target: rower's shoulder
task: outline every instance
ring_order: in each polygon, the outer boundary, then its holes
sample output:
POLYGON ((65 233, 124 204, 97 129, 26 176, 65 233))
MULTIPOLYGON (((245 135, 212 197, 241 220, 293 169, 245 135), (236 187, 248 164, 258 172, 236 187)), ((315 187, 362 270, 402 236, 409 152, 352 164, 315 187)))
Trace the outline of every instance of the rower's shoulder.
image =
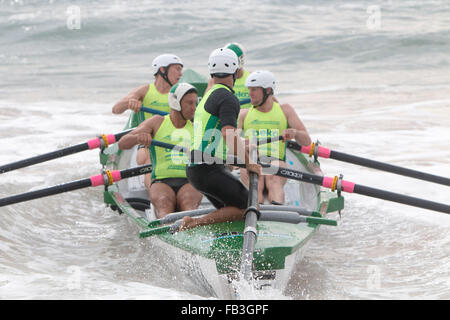
POLYGON ((295 111, 293 107, 293 106, 288 103, 283 103, 285 104, 279 104, 282 110, 285 114, 295 113, 295 111))
POLYGON ((239 117, 243 119, 244 118, 245 118, 248 113, 250 109, 248 108, 244 108, 246 109, 241 109, 239 115, 239 117))
POLYGON ((148 83, 147 85, 143 85, 135 88, 130 92, 130 95, 132 95, 136 96, 140 98, 144 98, 148 91, 150 86, 148 83))
POLYGON ((156 114, 149 118, 145 120, 140 124, 139 123, 139 127, 153 127, 156 125, 161 124, 164 120, 164 116, 156 114))

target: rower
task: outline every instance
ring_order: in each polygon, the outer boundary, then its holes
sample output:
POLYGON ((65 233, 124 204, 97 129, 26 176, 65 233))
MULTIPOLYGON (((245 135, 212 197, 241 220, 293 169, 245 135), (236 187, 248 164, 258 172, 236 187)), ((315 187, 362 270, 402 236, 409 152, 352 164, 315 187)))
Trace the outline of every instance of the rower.
MULTIPOLYGON (((155 78, 154 83, 148 85, 144 85, 136 88, 114 105, 112 109, 112 114, 120 114, 129 109, 137 113, 140 111, 142 106, 169 113, 170 111, 170 107, 168 103, 168 94, 172 86, 176 84, 182 75, 183 64, 181 60, 178 56, 171 54, 163 54, 158 56, 153 60, 152 65, 153 74, 155 78)), ((150 118, 154 114, 144 112, 144 116, 140 119, 139 123, 150 118)))
MULTIPOLYGON (((289 104, 280 104, 274 100, 275 79, 273 74, 268 71, 257 71, 250 74, 246 81, 246 85, 249 89, 252 108, 241 110, 240 114, 238 127, 242 129, 246 137, 256 136, 258 140, 262 140, 277 137, 282 134, 284 140, 296 139, 297 142, 302 145, 310 145, 311 141, 310 137, 305 127, 292 106, 289 104)), ((283 188, 287 179, 274 175, 264 175, 259 177, 258 186, 258 196, 260 204, 264 202, 264 191, 267 190, 268 201, 277 204, 284 204, 284 192, 283 188)), ((286 145, 282 140, 265 144, 259 144, 258 149, 259 157, 263 162, 282 167, 286 167, 286 145)), ((248 175, 246 170, 241 170, 241 179, 248 186, 248 175)))
POLYGON ((245 162, 247 170, 261 174, 261 167, 255 163, 250 163, 249 156, 249 147, 237 130, 237 121, 240 109, 239 102, 232 89, 236 78, 236 72, 238 68, 238 57, 232 50, 225 48, 220 48, 215 50, 209 55, 208 68, 214 84, 200 102, 195 112, 194 121, 194 136, 191 146, 191 161, 186 170, 188 181, 207 198, 218 210, 198 218, 184 217, 180 229, 187 229, 202 225, 243 219, 243 213, 247 206, 248 196, 248 190, 239 179, 232 175, 230 171, 225 167, 227 153, 245 158, 240 160, 245 162), (220 160, 215 162, 213 157, 220 160))
MULTIPOLYGON (((240 44, 236 42, 226 44, 224 48, 227 48, 235 52, 237 56, 239 61, 239 65, 238 69, 236 73, 236 80, 233 87, 234 93, 239 100, 249 99, 249 89, 245 86, 245 82, 247 78, 250 73, 248 70, 244 69, 245 58, 246 56, 244 47, 240 44)), ((251 103, 247 103, 240 106, 241 109, 246 109, 251 107, 251 103)), ((214 84, 213 79, 211 78, 208 83, 207 92, 214 84)))
POLYGON ((152 139, 167 143, 178 145, 186 148, 190 148, 193 131, 192 119, 194 115, 197 101, 197 89, 188 83, 179 83, 172 87, 168 99, 171 110, 167 116, 155 115, 141 123, 136 129, 121 138, 118 143, 120 150, 129 149, 136 145, 142 144, 145 150, 150 150, 150 154, 146 152, 147 158, 138 160, 143 163, 150 163, 150 156, 153 167, 152 174, 145 177, 145 184, 149 194, 149 198, 156 211, 157 217, 162 218, 169 213, 178 211, 193 210, 198 208, 202 198, 202 194, 196 190, 188 181, 186 177, 186 165, 188 161, 188 155, 180 151, 151 146, 152 139))

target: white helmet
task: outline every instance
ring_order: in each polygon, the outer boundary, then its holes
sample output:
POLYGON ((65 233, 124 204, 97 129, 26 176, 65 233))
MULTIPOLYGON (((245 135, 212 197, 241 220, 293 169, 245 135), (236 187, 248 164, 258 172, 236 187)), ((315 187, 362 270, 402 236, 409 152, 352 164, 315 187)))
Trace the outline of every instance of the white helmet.
POLYGON ((275 78, 272 72, 263 70, 259 70, 259 71, 252 72, 247 78, 245 84, 246 87, 255 87, 270 88, 275 89, 275 78))
POLYGON ((153 60, 152 65, 153 71, 153 75, 156 75, 161 67, 167 67, 173 64, 179 64, 183 67, 183 64, 181 60, 178 56, 171 54, 163 54, 158 56, 153 60))
POLYGON ((188 83, 182 82, 184 83, 178 83, 173 86, 170 91, 168 97, 169 106, 173 109, 177 111, 181 111, 181 101, 184 96, 185 95, 190 92, 198 92, 198 91, 195 87, 188 83))
POLYGON ((229 49, 225 48, 220 48, 213 51, 212 52, 209 57, 208 64, 209 73, 212 75, 216 75, 223 76, 235 74, 235 73, 238 68, 239 63, 238 58, 235 52, 229 49))
POLYGON ((231 42, 233 43, 229 43, 224 47, 230 49, 235 52, 238 58, 239 62, 239 68, 242 68, 245 62, 245 58, 246 56, 244 47, 240 44, 236 42, 231 42))

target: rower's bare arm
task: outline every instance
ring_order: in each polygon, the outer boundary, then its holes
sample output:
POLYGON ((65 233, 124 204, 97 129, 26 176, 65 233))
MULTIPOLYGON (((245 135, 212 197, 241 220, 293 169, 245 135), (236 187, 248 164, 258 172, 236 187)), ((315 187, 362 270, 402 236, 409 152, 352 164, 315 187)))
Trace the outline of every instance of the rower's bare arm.
POLYGON ((288 121, 288 129, 286 131, 291 132, 293 131, 289 129, 295 129, 294 138, 300 145, 311 145, 311 139, 307 130, 303 123, 298 116, 293 107, 289 104, 282 104, 282 109, 285 114, 288 121))
POLYGON ((144 121, 134 130, 124 136, 119 140, 118 145, 120 150, 126 150, 131 148, 136 145, 141 144, 149 147, 152 141, 152 139, 157 129, 160 126, 162 117, 158 115, 154 115, 154 116, 144 121))
POLYGON ((123 98, 113 106, 112 111, 113 114, 120 114, 124 112, 128 109, 130 109, 136 112, 140 110, 142 103, 143 100, 148 90, 149 85, 146 85, 139 87, 130 92, 127 96, 123 98))
POLYGON ((241 129, 243 128, 244 121, 248 112, 249 109, 242 109, 239 114, 238 123, 238 128, 241 129))

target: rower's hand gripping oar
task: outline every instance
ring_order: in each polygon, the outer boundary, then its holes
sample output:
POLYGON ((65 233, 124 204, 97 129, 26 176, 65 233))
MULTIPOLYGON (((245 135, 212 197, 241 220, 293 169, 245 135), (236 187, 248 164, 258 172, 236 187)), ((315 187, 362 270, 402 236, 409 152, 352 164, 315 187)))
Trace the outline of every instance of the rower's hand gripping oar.
POLYGON ((0 174, 10 171, 26 167, 58 158, 88 150, 99 148, 105 148, 112 144, 116 142, 124 135, 130 132, 132 130, 131 129, 115 134, 111 134, 107 135, 103 134, 99 137, 90 140, 84 143, 79 144, 51 152, 41 155, 36 156, 15 162, 8 164, 0 166, 0 174))
POLYGON ((88 187, 94 187, 102 185, 108 186, 120 180, 144 174, 152 172, 152 165, 150 164, 119 171, 120 170, 106 171, 102 174, 96 175, 89 178, 79 180, 55 186, 25 193, 12 196, 0 199, 0 207, 8 205, 49 196, 62 193, 76 190, 88 187))
POLYGON ((302 146, 294 141, 286 141, 287 148, 300 151, 311 156, 327 158, 363 166, 405 176, 440 184, 450 186, 450 178, 443 177, 402 167, 389 164, 348 154, 332 150, 318 145, 318 143, 313 143, 309 146, 302 146))

